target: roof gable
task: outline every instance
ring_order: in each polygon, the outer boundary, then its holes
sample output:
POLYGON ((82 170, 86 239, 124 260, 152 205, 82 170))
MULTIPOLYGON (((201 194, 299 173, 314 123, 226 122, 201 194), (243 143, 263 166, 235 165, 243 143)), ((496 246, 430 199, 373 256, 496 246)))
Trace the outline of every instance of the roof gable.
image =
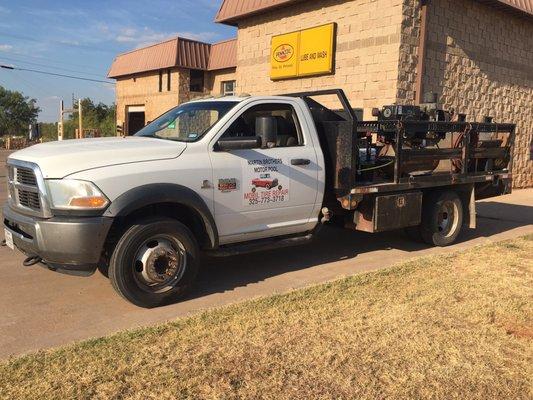
POLYGON ((234 25, 238 20, 251 15, 266 12, 267 10, 279 7, 287 6, 301 0, 224 0, 216 17, 214 22, 219 22, 234 25))
MULTIPOLYGON (((236 25, 239 20, 252 15, 263 13, 274 8, 287 6, 302 0, 224 0, 214 21, 231 25, 236 25)), ((504 8, 528 14, 533 16, 533 0, 476 0, 498 6, 500 8, 504 8)), ((320 0, 314 0, 317 4, 320 0)))

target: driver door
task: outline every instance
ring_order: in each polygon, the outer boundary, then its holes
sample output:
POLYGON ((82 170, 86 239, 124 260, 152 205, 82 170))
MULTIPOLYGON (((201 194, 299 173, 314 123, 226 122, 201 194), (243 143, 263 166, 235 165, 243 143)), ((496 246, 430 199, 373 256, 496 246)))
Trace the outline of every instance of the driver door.
POLYGON ((256 136, 256 122, 263 117, 275 121, 277 128, 277 139, 271 147, 242 150, 218 151, 215 143, 211 144, 210 155, 213 169, 214 187, 214 204, 215 218, 219 232, 221 244, 231 243, 304 232, 314 228, 319 214, 313 215, 317 201, 319 168, 314 144, 308 132, 299 122, 303 120, 303 113, 298 104, 283 102, 252 103, 230 122, 226 130, 217 138, 252 138, 256 136))

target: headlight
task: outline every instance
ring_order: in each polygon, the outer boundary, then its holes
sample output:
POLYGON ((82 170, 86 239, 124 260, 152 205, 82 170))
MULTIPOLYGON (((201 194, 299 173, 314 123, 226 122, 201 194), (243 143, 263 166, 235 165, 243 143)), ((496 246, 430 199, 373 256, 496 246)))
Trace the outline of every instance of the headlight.
POLYGON ((52 209, 67 210, 95 210, 104 209, 110 203, 107 198, 92 182, 73 180, 48 180, 47 185, 52 209))

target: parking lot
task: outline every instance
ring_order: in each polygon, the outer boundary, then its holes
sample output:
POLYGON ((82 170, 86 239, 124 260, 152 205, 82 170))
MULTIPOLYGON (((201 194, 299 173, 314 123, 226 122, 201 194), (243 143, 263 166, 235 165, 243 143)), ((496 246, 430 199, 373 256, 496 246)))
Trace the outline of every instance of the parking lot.
MULTIPOLYGON (((65 344, 75 341, 109 334, 119 330, 144 326, 177 318, 203 309, 216 307, 252 298, 281 292, 354 274, 386 267, 409 258, 463 249, 483 243, 511 238, 533 232, 533 190, 521 190, 510 196, 480 202, 478 208, 479 218, 477 230, 467 230, 457 245, 444 249, 435 249, 410 242, 398 233, 372 235, 329 228, 322 231, 320 240, 313 245, 217 260, 207 260, 195 292, 183 302, 154 310, 140 309, 126 302, 116 295, 107 280, 98 273, 90 278, 82 278, 60 275, 39 267, 26 268, 22 266, 23 256, 4 247, 0 248, 0 302, 2 309, 0 315, 0 358, 65 344)), ((6 174, 4 166, 7 153, 0 151, 0 203, 4 203, 6 196, 6 174)))

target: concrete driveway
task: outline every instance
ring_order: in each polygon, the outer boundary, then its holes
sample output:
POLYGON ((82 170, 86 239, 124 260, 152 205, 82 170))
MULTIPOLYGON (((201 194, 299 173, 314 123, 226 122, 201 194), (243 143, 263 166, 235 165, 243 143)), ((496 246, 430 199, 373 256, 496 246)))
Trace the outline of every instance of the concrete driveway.
MULTIPOLYGON (((444 249, 429 248, 406 240, 401 234, 393 233, 374 235, 337 229, 322 230, 320 240, 314 245, 217 260, 207 260, 195 292, 184 302, 153 310, 146 310, 130 305, 115 294, 106 278, 98 274, 86 279, 61 275, 39 267, 26 268, 21 265, 23 256, 4 247, 0 248, 0 358, 67 344, 71 342, 109 334, 121 330, 159 323, 202 310, 261 296, 282 292, 388 266, 414 257, 450 252, 489 242, 512 238, 533 232, 533 190, 522 190, 508 196, 479 203, 479 229, 466 231, 457 245, 444 249)), ((5 170, 4 165, 6 153, 0 153, 0 203, 4 202, 6 194, 5 170)))

